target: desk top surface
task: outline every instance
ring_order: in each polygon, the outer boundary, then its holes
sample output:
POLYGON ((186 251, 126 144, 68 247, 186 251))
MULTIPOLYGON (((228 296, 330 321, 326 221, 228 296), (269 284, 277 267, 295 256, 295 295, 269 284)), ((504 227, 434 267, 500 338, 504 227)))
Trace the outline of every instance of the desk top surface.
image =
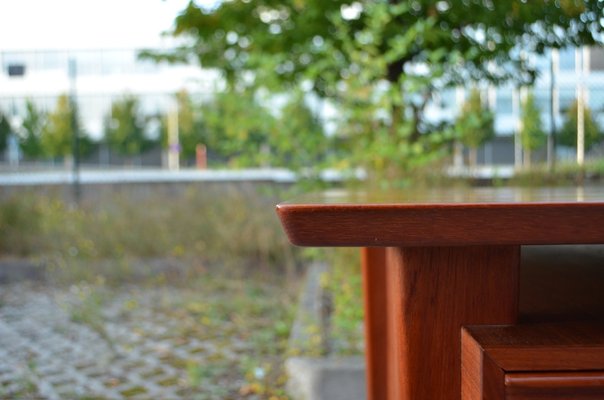
POLYGON ((422 246, 596 243, 604 243, 604 187, 574 188, 503 188, 437 189, 380 194, 370 193, 334 191, 303 197, 299 201, 282 203, 277 206, 277 212, 292 243, 304 246, 422 246))

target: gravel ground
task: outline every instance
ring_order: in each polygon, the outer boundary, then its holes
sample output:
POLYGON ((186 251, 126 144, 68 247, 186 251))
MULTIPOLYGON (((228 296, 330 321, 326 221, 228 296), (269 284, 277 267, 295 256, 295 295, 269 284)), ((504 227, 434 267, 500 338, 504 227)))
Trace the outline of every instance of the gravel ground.
POLYGON ((278 399, 287 398, 282 389, 284 378, 281 367, 283 357, 281 343, 287 338, 288 330, 279 307, 282 302, 265 287, 243 288, 237 285, 238 289, 213 284, 211 291, 141 285, 110 289, 101 283, 73 285, 61 288, 27 282, 0 285, 0 398, 86 399, 90 398, 113 399, 129 398, 158 399, 278 399))

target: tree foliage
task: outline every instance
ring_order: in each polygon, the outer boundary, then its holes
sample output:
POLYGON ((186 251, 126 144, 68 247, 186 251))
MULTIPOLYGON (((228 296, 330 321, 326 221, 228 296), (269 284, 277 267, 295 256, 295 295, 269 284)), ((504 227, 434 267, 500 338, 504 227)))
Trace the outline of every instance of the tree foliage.
POLYGON ((6 150, 8 138, 12 131, 12 128, 8 117, 5 113, 0 110, 0 152, 4 152, 6 150))
POLYGON ((542 127, 541 113, 535 101, 534 93, 528 92, 526 99, 522 102, 520 138, 524 153, 524 163, 527 168, 531 166, 531 153, 544 145, 546 138, 546 134, 542 127))
POLYGON ((74 121, 76 121, 75 112, 70 103, 69 97, 65 94, 59 96, 54 110, 48 114, 46 123, 43 127, 40 142, 43 152, 46 156, 54 158, 57 157, 63 157, 71 155, 74 136, 74 121))
MULTIPOLYGON (((91 154, 95 147, 95 143, 91 138, 87 136, 78 115, 77 107, 73 107, 68 95, 64 94, 57 97, 57 103, 53 111, 44 116, 36 115, 34 119, 30 113, 24 122, 24 127, 27 120, 28 129, 37 129, 36 124, 42 124, 40 140, 41 153, 47 157, 56 158, 64 157, 67 160, 73 156, 74 152, 74 143, 75 135, 77 132, 79 145, 78 147, 80 156, 91 154), (43 121, 36 121, 39 117, 43 121)), ((33 113, 40 113, 36 109, 33 113)))
POLYGON ((536 103, 534 94, 530 91, 522 104, 521 117, 521 123, 520 136, 523 149, 530 152, 536 150, 545 144, 546 138, 546 134, 544 130, 541 116, 541 112, 536 103))
POLYGON ((146 126, 147 120, 141 113, 139 109, 139 102, 137 98, 133 96, 128 95, 113 102, 110 112, 105 119, 105 139, 111 148, 121 154, 128 156, 136 156, 149 149, 153 144, 151 140, 146 137, 146 126))
MULTIPOLYGON (((511 51, 521 45, 525 51, 541 53, 548 47, 560 47, 570 44, 593 43, 603 28, 599 22, 604 5, 596 0, 588 2, 541 0, 530 1, 516 0, 489 1, 477 0, 420 1, 366 0, 352 2, 348 0, 285 0, 277 2, 273 0, 235 0, 220 2, 217 7, 205 9, 191 1, 175 20, 174 35, 190 39, 190 44, 163 56, 172 60, 186 60, 196 56, 202 66, 221 69, 230 81, 241 78, 246 71, 254 71, 258 80, 276 76, 280 81, 293 82, 308 79, 308 67, 324 64, 328 58, 339 62, 324 65, 337 79, 354 70, 356 62, 337 33, 339 23, 347 26, 351 38, 377 45, 378 55, 384 57, 384 78, 396 83, 408 64, 438 60, 451 79, 465 79, 469 75, 477 78, 487 75, 495 78, 517 76, 516 72, 534 73, 518 52, 511 51), (486 61, 498 61, 501 69, 492 70, 486 66, 486 61), (379 37, 370 34, 379 27, 379 37)), ((313 83, 318 90, 333 86, 333 78, 316 76, 313 83)))
MULTIPOLYGON (((565 121, 559 133, 559 141, 561 145, 572 147, 577 147, 577 126, 578 102, 575 100, 567 111, 565 121)), ((588 150, 603 139, 601 129, 593 117, 590 108, 586 105, 584 109, 584 139, 585 149, 588 150)))
POLYGON ((291 95, 280 111, 271 132, 270 141, 271 154, 273 154, 271 161, 273 165, 290 168, 294 170, 300 170, 304 169, 306 173, 316 172, 324 166, 329 148, 329 140, 326 136, 321 122, 318 117, 308 105, 303 92, 296 92, 291 95))
POLYGON ((46 124, 46 117, 45 113, 38 109, 35 104, 30 98, 26 102, 26 112, 23 120, 22 133, 20 140, 21 149, 26 157, 37 158, 44 154, 41 139, 45 124, 46 124))
POLYGON ((231 88, 268 87, 280 91, 306 86, 321 97, 330 99, 341 112, 340 124, 349 131, 339 130, 343 140, 356 146, 354 158, 364 165, 384 169, 408 169, 420 160, 431 159, 427 154, 437 154, 451 135, 446 127, 430 124, 423 114, 434 92, 481 79, 497 82, 512 79, 521 83, 531 83, 537 74, 520 51, 542 53, 546 48, 593 43, 604 29, 599 21, 604 9, 602 1, 578 2, 571 0, 507 0, 495 1, 473 0, 418 1, 376 0, 282 0, 233 0, 222 2, 210 9, 204 9, 192 2, 176 18, 172 34, 189 41, 175 51, 161 54, 146 52, 146 56, 173 61, 198 61, 201 66, 220 70, 231 88))
POLYGON ((228 161, 231 166, 240 167, 266 165, 270 164, 270 140, 271 132, 274 126, 274 117, 265 106, 261 105, 252 91, 226 91, 216 95, 214 99, 201 105, 201 114, 204 128, 206 132, 208 150, 228 161))
POLYGON ((476 163, 476 150, 483 144, 495 136, 494 123, 494 113, 483 104, 480 91, 474 87, 470 92, 468 99, 464 103, 456 120, 455 125, 456 135, 464 145, 468 147, 471 152, 470 163, 473 167, 476 163))
POLYGON ((201 105, 202 124, 203 136, 210 151, 220 156, 233 166, 262 166, 285 167, 311 174, 323 166, 327 156, 330 141, 326 136, 322 124, 316 114, 308 105, 303 92, 290 93, 282 104, 273 97, 263 98, 252 91, 238 91, 230 90, 218 94, 214 99, 201 105))

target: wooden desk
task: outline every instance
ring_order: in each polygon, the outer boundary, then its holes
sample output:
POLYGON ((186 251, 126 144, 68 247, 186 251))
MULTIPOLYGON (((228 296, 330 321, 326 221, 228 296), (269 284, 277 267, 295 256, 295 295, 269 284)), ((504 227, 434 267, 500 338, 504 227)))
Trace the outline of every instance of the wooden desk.
MULTIPOLYGON (((303 246, 363 246, 362 268, 364 280, 368 383, 369 399, 390 399, 436 400, 461 398, 461 327, 467 325, 492 325, 515 324, 519 321, 520 253, 522 245, 585 244, 604 243, 604 190, 597 188, 521 190, 508 188, 467 190, 434 190, 417 193, 403 193, 384 196, 330 193, 278 205, 277 212, 292 243, 303 246)), ((528 304, 540 304, 529 299, 528 304)))

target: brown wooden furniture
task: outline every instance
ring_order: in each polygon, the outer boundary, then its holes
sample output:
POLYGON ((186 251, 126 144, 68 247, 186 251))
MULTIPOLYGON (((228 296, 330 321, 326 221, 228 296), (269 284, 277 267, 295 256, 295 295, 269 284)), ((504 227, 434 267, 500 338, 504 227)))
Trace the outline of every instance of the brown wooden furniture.
MULTIPOLYGON (((304 246, 363 246, 363 272, 365 293, 368 387, 369 399, 429 399, 461 399, 461 327, 467 325, 509 325, 524 321, 559 320, 574 316, 572 307, 550 310, 545 301, 532 294, 522 295, 521 245, 585 244, 604 243, 604 191, 596 188, 523 190, 505 188, 501 189, 446 190, 394 194, 384 197, 350 194, 343 197, 331 194, 278 205, 277 211, 291 242, 304 246)), ((590 293, 586 302, 593 305, 586 316, 599 315, 600 304, 597 294, 590 293)), ((537 273, 537 281, 549 282, 537 273)), ((545 290, 535 289, 535 293, 550 294, 545 290)), ((522 273, 530 278, 532 271, 522 273)), ((570 301, 576 306, 582 303, 570 301)))
POLYGON ((465 327, 462 333, 462 398, 466 400, 499 399, 516 400, 549 399, 604 399, 604 325, 600 323, 565 323, 563 324, 524 324, 512 326, 487 326, 465 327))

